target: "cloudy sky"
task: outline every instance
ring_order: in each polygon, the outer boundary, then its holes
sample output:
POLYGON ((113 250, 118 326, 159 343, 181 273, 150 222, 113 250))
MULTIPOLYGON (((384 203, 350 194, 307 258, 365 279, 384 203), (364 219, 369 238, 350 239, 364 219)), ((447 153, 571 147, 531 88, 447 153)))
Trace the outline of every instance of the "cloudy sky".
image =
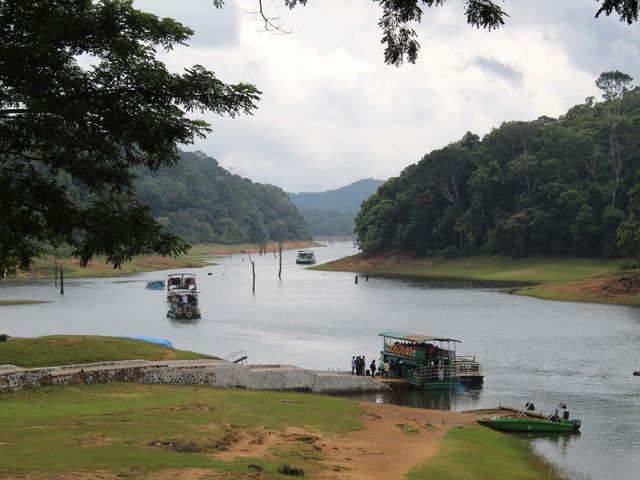
POLYGON ((444 7, 426 8, 422 23, 415 26, 421 46, 418 62, 398 68, 384 64, 378 21, 380 9, 369 0, 310 0, 307 6, 288 11, 281 0, 262 0, 267 10, 290 35, 267 34, 255 12, 258 0, 227 0, 224 9, 214 9, 211 0, 135 0, 137 8, 177 19, 196 31, 188 47, 180 47, 161 57, 175 71, 200 63, 227 83, 246 82, 255 84, 263 93, 255 114, 234 119, 204 115, 214 132, 184 149, 202 151, 217 159, 223 167, 252 180, 277 185, 288 191, 319 191, 336 188, 366 177, 386 179, 419 160, 425 153, 457 140, 469 130, 482 136, 506 120, 532 120, 542 115, 557 116, 589 96, 599 96, 594 81, 601 72, 618 69, 630 75, 640 84, 640 24, 628 25, 612 17, 593 18, 598 6, 595 0, 505 0, 503 7, 511 17, 502 29, 489 32, 466 25, 462 0, 450 0, 444 7))

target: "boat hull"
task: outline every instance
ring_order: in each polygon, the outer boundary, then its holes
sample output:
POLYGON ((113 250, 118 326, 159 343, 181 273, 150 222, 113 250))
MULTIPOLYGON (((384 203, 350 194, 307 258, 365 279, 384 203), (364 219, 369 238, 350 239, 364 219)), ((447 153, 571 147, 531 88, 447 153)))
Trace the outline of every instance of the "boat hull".
POLYGON ((525 418, 492 417, 494 418, 479 419, 476 421, 480 424, 496 430, 518 432, 569 432, 578 431, 580 424, 567 420, 555 421, 543 419, 525 418))

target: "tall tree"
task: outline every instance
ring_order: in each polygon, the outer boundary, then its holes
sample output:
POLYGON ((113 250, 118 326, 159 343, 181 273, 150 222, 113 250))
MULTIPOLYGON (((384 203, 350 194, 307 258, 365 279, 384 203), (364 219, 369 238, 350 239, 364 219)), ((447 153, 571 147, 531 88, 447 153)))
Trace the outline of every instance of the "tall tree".
POLYGON ((133 8, 132 0, 2 0, 0 4, 0 203, 0 278, 20 268, 27 268, 44 242, 69 242, 83 265, 96 254, 106 254, 108 261, 118 266, 133 255, 155 252, 165 255, 180 254, 187 246, 179 237, 164 232, 161 226, 133 196, 132 185, 135 167, 157 168, 177 162, 176 144, 190 142, 210 131, 205 121, 189 118, 189 113, 208 110, 224 116, 251 113, 260 92, 253 86, 246 84, 228 85, 217 79, 214 73, 197 64, 180 74, 170 73, 156 57, 157 49, 171 50, 175 44, 184 44, 192 33, 190 29, 170 19, 157 17, 133 8), (83 206, 73 201, 60 179, 65 175, 89 191, 83 206))
POLYGON ((621 179, 622 172, 624 167, 624 151, 626 143, 624 132, 620 132, 620 127, 624 122, 623 116, 624 112, 622 108, 624 96, 628 91, 633 79, 631 76, 616 70, 614 71, 603 72, 596 81, 596 85, 602 92, 603 98, 607 101, 608 113, 606 124, 608 141, 609 159, 615 175, 612 190, 612 199, 611 206, 615 208, 617 194, 621 179))

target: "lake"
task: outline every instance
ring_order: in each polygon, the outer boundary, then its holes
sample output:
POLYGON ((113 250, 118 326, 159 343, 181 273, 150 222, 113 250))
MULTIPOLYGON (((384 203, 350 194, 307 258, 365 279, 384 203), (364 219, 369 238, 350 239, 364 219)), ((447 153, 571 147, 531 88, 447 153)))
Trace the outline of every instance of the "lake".
MULTIPOLYGON (((640 377, 632 377, 632 371, 640 369, 640 309, 605 305, 554 302, 510 295, 499 289, 469 284, 374 278, 354 280, 354 274, 311 271, 295 264, 295 251, 283 252, 283 279, 277 279, 278 262, 274 255, 252 256, 256 263, 256 294, 251 293, 251 265, 245 256, 215 259, 216 266, 180 270, 197 274, 203 319, 181 322, 166 318, 167 307, 163 292, 144 289, 147 279, 164 279, 171 271, 139 274, 125 277, 65 280, 65 296, 60 296, 52 281, 0 282, 0 299, 35 299, 52 301, 45 304, 0 307, 0 332, 15 336, 36 336, 54 334, 90 334, 120 336, 155 336, 170 339, 176 348, 193 350, 223 357, 238 350, 246 350, 250 363, 285 363, 315 369, 349 370, 352 355, 365 355, 368 363, 379 356, 383 339, 376 334, 386 330, 407 331, 460 339, 457 354, 478 356, 486 375, 483 388, 469 391, 414 392, 361 396, 365 400, 399 403, 419 407, 460 410, 493 407, 499 404, 519 407, 532 400, 538 410, 550 411, 561 401, 566 402, 573 417, 582 419, 581 435, 522 438, 532 443, 535 449, 567 472, 574 479, 636 479, 640 470, 640 377)), ((319 263, 357 253, 350 244, 314 249, 319 263)))

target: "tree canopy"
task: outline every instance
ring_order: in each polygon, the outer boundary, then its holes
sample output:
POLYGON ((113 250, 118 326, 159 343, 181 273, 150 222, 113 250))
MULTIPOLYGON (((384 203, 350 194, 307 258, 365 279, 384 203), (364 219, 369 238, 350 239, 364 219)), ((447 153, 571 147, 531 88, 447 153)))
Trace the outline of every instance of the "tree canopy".
MULTIPOLYGON (((420 22, 424 13, 422 7, 439 7, 449 3, 449 0, 373 0, 383 11, 378 23, 383 33, 381 43, 385 45, 384 58, 385 62, 392 65, 401 66, 405 61, 415 63, 420 47, 417 36, 412 24, 420 22)), ((502 27, 510 15, 499 5, 505 1, 500 2, 488 0, 463 0, 463 9, 467 24, 478 28, 493 29, 502 27)), ((607 16, 615 13, 621 21, 631 24, 637 21, 640 10, 640 2, 636 0, 595 0, 600 4, 595 14, 596 18, 603 14, 607 16)), ((293 9, 297 4, 306 5, 309 0, 284 0, 285 5, 293 9)), ((265 25, 268 29, 270 24, 268 18, 263 11, 262 2, 259 2, 259 9, 265 19, 265 25)), ((219 7, 223 0, 214 0, 219 7)))
POLYGON ((468 133, 459 141, 425 155, 422 159, 379 187, 377 192, 365 201, 356 219, 356 231, 361 248, 366 253, 397 251, 425 254, 455 255, 477 253, 493 253, 519 256, 545 254, 640 257, 637 241, 640 235, 640 175, 640 88, 631 86, 632 78, 618 71, 604 72, 596 82, 605 100, 596 103, 591 97, 583 105, 576 105, 558 119, 543 117, 531 122, 507 121, 482 138, 468 133))
POLYGON ((202 66, 196 65, 179 74, 169 72, 156 57, 156 49, 168 50, 187 41, 193 31, 171 19, 157 17, 133 8, 132 0, 1 0, 0 5, 0 183, 0 209, 0 278, 28 266, 44 242, 66 242, 72 245, 82 264, 101 252, 115 267, 139 253, 177 254, 185 251, 186 245, 178 236, 164 232, 147 207, 137 201, 133 192, 134 169, 141 167, 156 169, 174 164, 178 159, 176 144, 186 144, 210 131, 205 121, 191 118, 189 113, 207 111, 230 116, 253 111, 260 92, 251 84, 227 85, 202 66), (59 179, 66 175, 86 188, 87 194, 82 203, 74 202, 59 179))

